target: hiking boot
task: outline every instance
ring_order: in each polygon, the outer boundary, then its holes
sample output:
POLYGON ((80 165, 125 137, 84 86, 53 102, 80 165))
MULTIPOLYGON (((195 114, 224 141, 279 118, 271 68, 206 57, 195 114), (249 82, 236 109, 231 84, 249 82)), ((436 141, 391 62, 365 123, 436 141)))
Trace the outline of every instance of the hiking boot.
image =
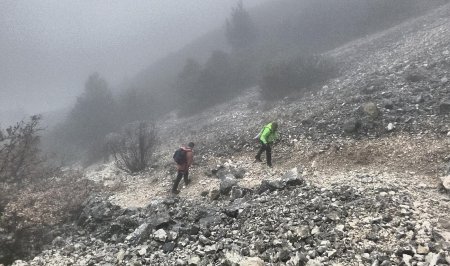
POLYGON ((272 168, 272 164, 268 164, 266 165, 270 168, 272 168))
POLYGON ((262 162, 262 161, 259 157, 255 157, 255 162, 262 162))
POLYGON ((178 194, 181 192, 178 190, 172 190, 172 192, 171 190, 172 194, 178 194))
POLYGON ((187 180, 189 181, 185 182, 185 186, 188 186, 191 182, 191 180, 187 180))

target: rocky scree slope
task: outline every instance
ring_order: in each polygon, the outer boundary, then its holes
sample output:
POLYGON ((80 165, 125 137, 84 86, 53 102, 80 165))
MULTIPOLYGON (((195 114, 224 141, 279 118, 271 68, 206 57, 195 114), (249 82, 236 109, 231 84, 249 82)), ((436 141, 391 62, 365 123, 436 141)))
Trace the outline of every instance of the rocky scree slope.
POLYGON ((254 185, 261 178, 278 177, 284 170, 300 165, 307 176, 327 176, 339 172, 346 172, 365 168, 378 171, 403 173, 408 172, 429 176, 430 180, 424 182, 435 182, 435 178, 445 173, 450 151, 448 133, 449 117, 450 23, 450 6, 448 4, 421 17, 406 22, 388 30, 353 42, 327 53, 335 60, 341 71, 340 75, 319 88, 310 88, 310 92, 300 96, 293 94, 280 101, 267 103, 260 100, 257 88, 250 89, 244 94, 230 102, 212 108, 203 113, 187 118, 178 118, 175 113, 169 114, 158 123, 161 143, 156 152, 154 167, 140 178, 119 175, 113 168, 107 168, 101 173, 94 171, 93 176, 105 178, 112 183, 119 179, 128 186, 122 193, 117 193, 114 202, 122 206, 144 206, 148 200, 156 196, 165 196, 170 188, 174 173, 171 156, 177 145, 191 141, 197 143, 192 187, 181 192, 183 196, 199 196, 201 192, 217 186, 220 181, 210 178, 213 170, 227 164, 246 171, 245 178, 239 181, 254 185), (259 165, 251 164, 258 145, 252 140, 263 124, 274 119, 279 121, 282 138, 274 150, 275 170, 269 171, 259 165))
POLYGON ((76 227, 65 235, 53 240, 53 246, 29 262, 16 261, 13 265, 243 265, 448 265, 450 258, 448 254, 449 244, 438 235, 427 220, 417 220, 416 212, 409 195, 388 186, 381 189, 365 190, 336 184, 329 189, 313 186, 291 171, 280 179, 263 181, 260 186, 240 197, 221 201, 197 201, 177 197, 153 202, 145 208, 123 209, 100 197, 89 199, 76 227))

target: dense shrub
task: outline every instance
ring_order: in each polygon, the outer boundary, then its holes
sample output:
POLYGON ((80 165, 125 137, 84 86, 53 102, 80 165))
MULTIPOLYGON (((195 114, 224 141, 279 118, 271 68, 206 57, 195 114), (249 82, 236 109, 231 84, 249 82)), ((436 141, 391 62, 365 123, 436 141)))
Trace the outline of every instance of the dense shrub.
POLYGON ((0 183, 5 183, 19 185, 32 179, 41 178, 50 173, 50 169, 45 163, 45 158, 41 155, 39 147, 40 137, 38 134, 41 130, 39 124, 42 116, 36 115, 31 117, 29 122, 21 121, 12 126, 8 127, 3 133, 0 129, 0 183))
POLYGON ((110 138, 108 146, 110 147, 115 160, 116 165, 118 168, 130 173, 134 173, 142 171, 149 165, 156 143, 156 130, 154 124, 142 121, 127 124, 120 134, 116 135, 114 138, 110 138))
POLYGON ((307 91, 309 87, 317 83, 323 82, 333 76, 336 72, 336 68, 331 60, 317 55, 311 56, 299 56, 291 60, 284 61, 269 64, 265 67, 260 85, 263 98, 269 100, 281 98, 294 91, 301 92, 307 91))

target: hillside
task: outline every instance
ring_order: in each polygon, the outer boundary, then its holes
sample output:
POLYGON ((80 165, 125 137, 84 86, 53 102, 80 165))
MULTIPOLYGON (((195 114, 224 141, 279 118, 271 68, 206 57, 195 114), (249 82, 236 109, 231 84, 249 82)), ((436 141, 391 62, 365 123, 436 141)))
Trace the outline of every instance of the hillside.
POLYGON ((88 199, 77 224, 67 229, 66 233, 54 240, 53 245, 29 262, 17 261, 13 265, 450 265, 450 227, 448 219, 450 199, 440 184, 439 177, 446 175, 450 151, 449 127, 450 101, 450 3, 419 18, 407 21, 393 28, 352 42, 326 53, 335 60, 340 68, 339 76, 304 95, 291 95, 278 102, 266 103, 260 100, 258 88, 252 88, 236 99, 189 118, 178 118, 173 112, 158 121, 160 144, 155 155, 155 163, 148 172, 139 176, 129 176, 115 169, 113 163, 92 167, 86 176, 104 184, 109 189, 97 197, 88 199), (195 142, 195 163, 190 175, 193 181, 175 197, 168 192, 175 172, 171 156, 177 146, 190 141, 195 142), (253 162, 258 146, 253 139, 263 124, 273 120, 279 121, 282 138, 274 147, 274 168, 268 168, 263 164, 253 162))
MULTIPOLYGON (((236 54, 227 36, 226 20, 221 27, 212 30, 200 38, 194 40, 181 49, 164 57, 150 65, 128 81, 118 87, 122 90, 133 88, 147 92, 157 99, 153 104, 153 112, 164 113, 180 106, 180 102, 176 99, 184 89, 178 87, 176 82, 188 59, 192 59, 202 66, 212 59, 214 52, 224 51, 232 64, 237 66, 250 60, 241 70, 246 75, 233 77, 237 80, 244 79, 246 85, 235 84, 235 88, 227 88, 231 90, 241 90, 240 86, 255 84, 261 79, 260 70, 264 69, 265 65, 277 60, 295 57, 305 53, 319 53, 336 47, 360 37, 388 28, 410 17, 416 16, 444 3, 448 3, 448 0, 429 0, 425 4, 418 0, 399 0, 394 3, 385 0, 373 1, 361 0, 337 1, 318 0, 314 1, 308 0, 295 1, 291 0, 271 1, 254 8, 248 10, 249 17, 255 27, 256 41, 250 45, 252 53, 236 54), (237 61, 232 58, 239 57, 237 61)), ((233 15, 230 9, 230 20, 233 15)))

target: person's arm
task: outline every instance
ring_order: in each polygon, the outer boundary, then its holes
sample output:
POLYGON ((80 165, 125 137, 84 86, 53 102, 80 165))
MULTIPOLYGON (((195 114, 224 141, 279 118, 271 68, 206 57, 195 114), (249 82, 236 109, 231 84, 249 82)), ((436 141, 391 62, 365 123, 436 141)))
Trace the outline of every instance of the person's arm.
POLYGON ((193 161, 193 153, 192 151, 189 151, 186 153, 187 165, 189 167, 192 165, 193 161))

